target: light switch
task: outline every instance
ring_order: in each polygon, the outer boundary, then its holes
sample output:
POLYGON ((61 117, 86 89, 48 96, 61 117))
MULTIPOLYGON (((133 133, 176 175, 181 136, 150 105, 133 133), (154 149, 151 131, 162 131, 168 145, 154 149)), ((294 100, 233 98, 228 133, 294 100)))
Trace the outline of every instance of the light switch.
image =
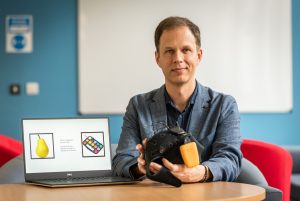
POLYGON ((12 84, 9 86, 9 88, 10 94, 15 95, 19 95, 20 93, 20 84, 16 83, 12 84))
POLYGON ((30 96, 38 95, 39 93, 39 83, 37 82, 27 82, 26 85, 26 94, 30 96))

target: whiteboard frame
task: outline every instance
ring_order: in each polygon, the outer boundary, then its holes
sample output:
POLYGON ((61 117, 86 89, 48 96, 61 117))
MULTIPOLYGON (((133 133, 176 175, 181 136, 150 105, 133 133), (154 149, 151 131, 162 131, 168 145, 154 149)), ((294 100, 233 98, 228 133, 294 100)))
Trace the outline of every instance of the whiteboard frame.
MULTIPOLYGON (((225 1, 219 0, 198 0, 178 1, 166 0, 162 1, 156 0, 151 1, 135 0, 113 0, 109 1, 101 0, 78 0, 78 109, 80 114, 123 114, 130 98, 134 95, 147 92, 161 86, 164 82, 163 76, 155 62, 154 55, 155 48, 153 38, 154 31, 159 21, 168 16, 173 15, 185 16, 200 26, 204 53, 203 60, 198 67, 197 80, 204 85, 235 97, 242 113, 277 113, 290 112, 292 108, 292 45, 291 22, 291 0, 229 0, 225 1), (140 50, 141 54, 133 57, 132 54, 115 56, 117 46, 112 45, 113 49, 104 48, 108 53, 102 52, 97 40, 94 47, 89 40, 95 36, 89 35, 87 25, 98 34, 110 34, 114 42, 120 34, 124 39, 123 41, 117 40, 117 44, 123 47, 117 49, 123 53, 130 52, 132 48, 140 50), (142 22, 148 26, 124 24, 125 20, 130 20, 129 12, 140 17, 130 19, 135 23, 142 22), (96 3, 102 7, 92 6, 95 13, 83 9, 84 4, 96 3), (110 25, 118 21, 123 22, 115 27, 110 25), (155 8, 151 7, 156 2, 161 2, 155 8), (123 62, 118 65, 114 63, 118 59, 123 62), (146 10, 156 11, 154 16, 146 10), (177 6, 166 6, 171 2, 177 6), (97 78, 106 80, 98 83, 97 78), (123 73, 122 68, 126 68, 128 70, 123 73), (106 63, 98 62, 107 59, 106 63), (92 66, 93 61, 98 68, 92 66), (236 32, 226 32, 234 29, 236 32), (125 9, 136 8, 131 11, 125 9), (188 14, 182 10, 189 10, 188 14), (141 60, 135 61, 139 56, 141 60), (146 31, 140 34, 139 31, 146 31), (261 32, 262 28, 266 32, 261 32), (248 45, 237 46, 240 44, 248 45), (85 47, 88 44, 92 46, 85 47)), ((107 41, 100 41, 102 46, 107 41)))

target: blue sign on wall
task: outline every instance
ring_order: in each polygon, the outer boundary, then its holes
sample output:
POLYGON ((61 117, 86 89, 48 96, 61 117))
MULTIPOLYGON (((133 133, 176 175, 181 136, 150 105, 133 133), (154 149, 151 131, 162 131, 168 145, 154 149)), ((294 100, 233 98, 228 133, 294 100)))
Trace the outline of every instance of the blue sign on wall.
POLYGON ((6 52, 9 53, 28 53, 32 52, 33 48, 32 36, 33 26, 33 17, 30 15, 8 15, 6 18, 6 52))

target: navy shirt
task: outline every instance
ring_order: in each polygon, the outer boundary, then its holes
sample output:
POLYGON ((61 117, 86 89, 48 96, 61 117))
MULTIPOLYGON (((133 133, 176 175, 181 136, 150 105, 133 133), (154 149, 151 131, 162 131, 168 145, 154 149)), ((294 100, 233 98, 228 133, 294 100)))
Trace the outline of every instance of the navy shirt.
POLYGON ((188 127, 190 116, 192 110, 198 93, 198 87, 197 83, 193 93, 188 102, 185 109, 181 112, 176 108, 176 106, 169 95, 165 87, 165 98, 167 113, 167 118, 168 126, 171 128, 176 126, 180 126, 182 129, 186 131, 187 126, 188 127))

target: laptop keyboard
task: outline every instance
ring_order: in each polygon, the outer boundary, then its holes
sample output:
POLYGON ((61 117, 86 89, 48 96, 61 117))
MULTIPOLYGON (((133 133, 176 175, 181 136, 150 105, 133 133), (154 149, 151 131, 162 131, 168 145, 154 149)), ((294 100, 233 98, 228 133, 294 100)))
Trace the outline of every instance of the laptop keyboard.
POLYGON ((62 184, 79 184, 96 183, 101 183, 126 182, 130 181, 132 180, 128 178, 118 177, 96 177, 90 178, 85 177, 81 178, 71 178, 53 179, 39 180, 38 182, 40 183, 57 185, 62 184))

